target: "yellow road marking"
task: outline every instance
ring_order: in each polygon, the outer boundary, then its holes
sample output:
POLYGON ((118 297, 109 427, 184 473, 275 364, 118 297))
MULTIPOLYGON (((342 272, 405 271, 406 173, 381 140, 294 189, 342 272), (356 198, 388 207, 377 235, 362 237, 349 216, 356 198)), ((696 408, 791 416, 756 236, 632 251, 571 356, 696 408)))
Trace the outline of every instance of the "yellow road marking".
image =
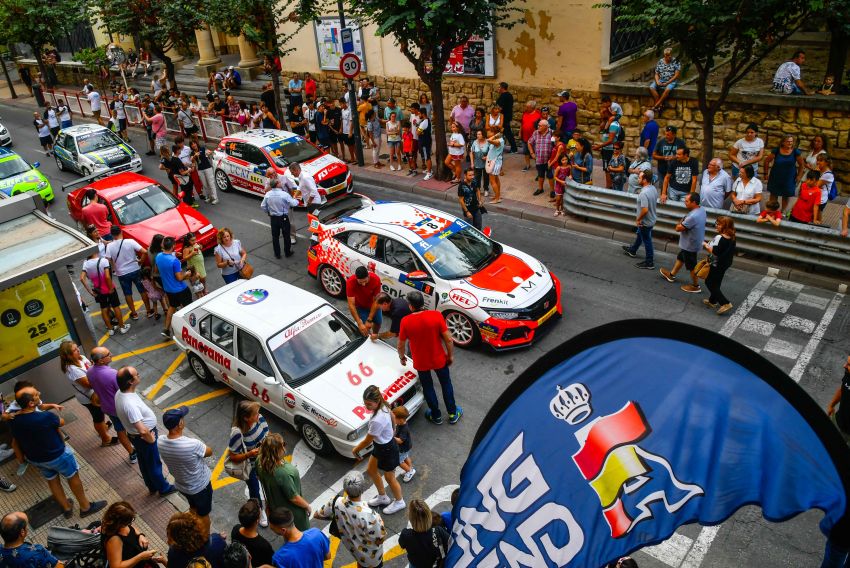
POLYGON ((165 383, 170 376, 186 358, 186 352, 181 352, 166 370, 156 383, 149 393, 147 395, 147 399, 152 400, 165 384, 165 383))
POLYGON ((108 332, 101 337, 97 344, 98 346, 102 346, 110 336, 108 332))
POLYGON ((159 349, 170 346, 174 344, 173 339, 168 341, 164 342, 147 347, 131 351, 118 355, 112 357, 113 362, 118 361, 125 358, 138 355, 159 349))
MULTIPOLYGON (((332 568, 334 560, 336 556, 340 543, 340 539, 330 534, 330 558, 324 561, 324 568, 332 568)), ((354 563, 354 567, 356 568, 356 563, 354 563)))
MULTIPOLYGON (((385 563, 401 555, 405 554, 405 550, 398 545, 385 552, 383 559, 385 563)), ((333 545, 333 541, 336 540, 338 547, 339 539, 332 537, 331 550, 332 556, 331 563, 335 555, 336 551, 333 545)), ((355 562, 343 566, 342 568, 357 568, 357 563, 355 562)), ((326 560, 325 566, 326 568, 330 566, 326 560)))
MULTIPOLYGON (((224 473, 224 466, 228 456, 229 456, 229 449, 227 449, 219 459, 212 472, 211 481, 213 491, 231 484, 240 480, 229 476, 224 473)), ((291 462, 292 458, 291 454, 286 456, 285 455, 285 460, 291 462)), ((334 550, 332 544, 332 550, 334 550)), ((332 554, 332 560, 334 555, 332 554)))
POLYGON ((215 398, 229 394, 232 390, 228 388, 224 388, 213 391, 207 393, 189 400, 177 403, 164 408, 163 411, 182 406, 191 406, 215 398))

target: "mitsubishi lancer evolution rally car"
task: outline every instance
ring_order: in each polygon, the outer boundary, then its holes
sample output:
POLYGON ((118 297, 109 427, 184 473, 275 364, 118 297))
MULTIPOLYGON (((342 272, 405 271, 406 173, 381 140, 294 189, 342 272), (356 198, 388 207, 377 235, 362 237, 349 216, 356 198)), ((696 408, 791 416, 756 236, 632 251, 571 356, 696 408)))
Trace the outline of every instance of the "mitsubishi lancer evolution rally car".
POLYGON ((309 446, 317 453, 328 454, 334 449, 344 457, 353 458, 352 450, 364 437, 368 428, 369 411, 363 406, 362 395, 368 385, 378 385, 390 406, 404 405, 412 415, 422 406, 424 399, 417 375, 410 361, 401 366, 396 350, 382 341, 374 342, 363 336, 350 319, 317 295, 262 274, 249 280, 239 280, 214 291, 175 313, 172 322, 172 334, 177 345, 188 354, 188 361, 195 375, 204 383, 220 381, 295 427, 309 446))
POLYGON ((53 151, 58 168, 63 171, 71 169, 85 176, 107 170, 140 172, 143 167, 141 158, 134 148, 125 142, 113 132, 105 127, 94 124, 81 124, 62 129, 59 133, 54 144, 53 151))
POLYGON ((427 309, 435 309, 442 313, 455 344, 466 348, 483 341, 497 350, 531 345, 543 325, 563 313, 560 297, 561 281, 538 260, 520 251, 494 241, 462 219, 428 207, 408 203, 374 202, 354 194, 346 200, 321 209, 317 215, 310 215, 310 231, 314 233, 308 253, 308 272, 318 279, 320 287, 329 295, 340 298, 345 296, 345 281, 361 264, 381 277, 383 290, 393 297, 402 297, 412 290, 419 290, 424 295, 427 309))
MULTIPOLYGON (((280 175, 294 181, 288 166, 295 161, 302 165, 302 172, 313 176, 325 200, 332 200, 351 192, 353 185, 351 172, 343 161, 319 149, 306 139, 294 133, 275 129, 264 130, 260 129, 246 131, 224 137, 213 155, 213 163, 215 180, 218 190, 226 192, 234 188, 250 193, 261 195, 265 193, 266 172, 271 168, 280 175)), ((300 206, 305 205, 296 193, 300 206)))

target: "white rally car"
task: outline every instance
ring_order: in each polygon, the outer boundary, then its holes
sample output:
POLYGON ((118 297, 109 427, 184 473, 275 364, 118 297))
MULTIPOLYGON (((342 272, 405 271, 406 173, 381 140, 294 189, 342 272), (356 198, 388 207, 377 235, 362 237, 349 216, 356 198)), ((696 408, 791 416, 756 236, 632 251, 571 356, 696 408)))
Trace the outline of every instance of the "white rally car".
POLYGON ((363 391, 368 385, 376 384, 392 407, 403 403, 412 415, 421 407, 424 399, 412 362, 402 367, 395 349, 381 341, 373 342, 363 336, 349 319, 317 295, 262 274, 249 280, 238 280, 203 297, 175 313, 172 323, 172 334, 177 345, 187 353, 191 369, 200 380, 206 383, 221 381, 250 400, 257 400, 263 407, 295 427, 309 446, 317 453, 328 454, 334 449, 345 457, 353 457, 351 451, 366 435, 369 415, 362 402, 363 391))
POLYGON ((348 198, 322 208, 310 216, 311 245, 308 251, 308 272, 317 278, 322 289, 331 296, 345 297, 345 280, 360 266, 365 266, 380 277, 384 291, 394 297, 402 297, 414 289, 423 292, 427 309, 436 309, 442 313, 455 343, 465 348, 482 341, 497 349, 506 349, 530 345, 543 325, 563 313, 560 280, 538 260, 520 251, 494 241, 462 219, 425 206, 394 202, 374 202, 356 194, 348 198))
POLYGON ((306 139, 294 133, 275 129, 266 130, 256 129, 234 134, 223 138, 213 155, 213 166, 215 170, 215 182, 219 190, 226 192, 234 188, 250 193, 261 195, 265 193, 266 172, 273 168, 278 174, 293 180, 288 167, 293 162, 300 163, 304 172, 313 176, 325 200, 332 200, 352 191, 353 184, 351 172, 343 161, 319 149, 306 139))
POLYGON ((81 124, 62 129, 54 141, 53 152, 57 166, 61 171, 72 170, 86 176, 111 169, 115 172, 125 171, 142 172, 143 166, 141 158, 134 148, 125 142, 116 134, 105 127, 94 124, 81 124))

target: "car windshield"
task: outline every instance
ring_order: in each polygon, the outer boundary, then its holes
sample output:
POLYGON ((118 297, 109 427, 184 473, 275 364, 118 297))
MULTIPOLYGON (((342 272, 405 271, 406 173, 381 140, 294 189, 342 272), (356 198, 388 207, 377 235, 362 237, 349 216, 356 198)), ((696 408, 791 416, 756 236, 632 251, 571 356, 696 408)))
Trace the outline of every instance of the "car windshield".
POLYGON ((320 370, 331 365, 345 356, 363 342, 364 338, 352 324, 331 306, 324 305, 278 333, 269 339, 268 345, 276 364, 290 386, 297 387, 307 383, 318 374, 320 370))
POLYGON ((0 179, 4 179, 24 173, 31 169, 30 165, 20 157, 15 157, 0 163, 0 179))
POLYGON ((302 138, 293 138, 285 142, 275 146, 269 146, 265 149, 276 165, 280 167, 285 167, 294 162, 304 162, 315 158, 321 155, 321 152, 314 146, 302 138))
POLYGON ((122 143, 122 140, 112 132, 104 130, 95 133, 77 137, 76 140, 80 153, 87 153, 115 146, 122 143))
POLYGON ((459 231, 456 222, 443 232, 417 244, 417 248, 428 263, 441 278, 450 280, 468 277, 482 269, 501 254, 501 245, 493 241, 471 226, 466 224, 459 231))
POLYGON ((144 221, 173 208, 178 205, 178 200, 171 194, 158 185, 150 185, 112 201, 112 206, 121 225, 130 225, 144 221))

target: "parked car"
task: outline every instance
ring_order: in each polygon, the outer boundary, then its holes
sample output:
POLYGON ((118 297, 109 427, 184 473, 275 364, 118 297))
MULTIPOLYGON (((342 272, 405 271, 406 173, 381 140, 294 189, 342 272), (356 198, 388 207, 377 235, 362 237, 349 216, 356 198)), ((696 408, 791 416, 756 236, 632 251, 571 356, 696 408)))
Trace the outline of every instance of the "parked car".
POLYGON ((71 170, 86 176, 107 170, 141 172, 143 167, 141 158, 134 148, 125 142, 113 132, 105 127, 94 124, 80 124, 61 130, 55 140, 53 151, 57 166, 62 171, 71 170))

